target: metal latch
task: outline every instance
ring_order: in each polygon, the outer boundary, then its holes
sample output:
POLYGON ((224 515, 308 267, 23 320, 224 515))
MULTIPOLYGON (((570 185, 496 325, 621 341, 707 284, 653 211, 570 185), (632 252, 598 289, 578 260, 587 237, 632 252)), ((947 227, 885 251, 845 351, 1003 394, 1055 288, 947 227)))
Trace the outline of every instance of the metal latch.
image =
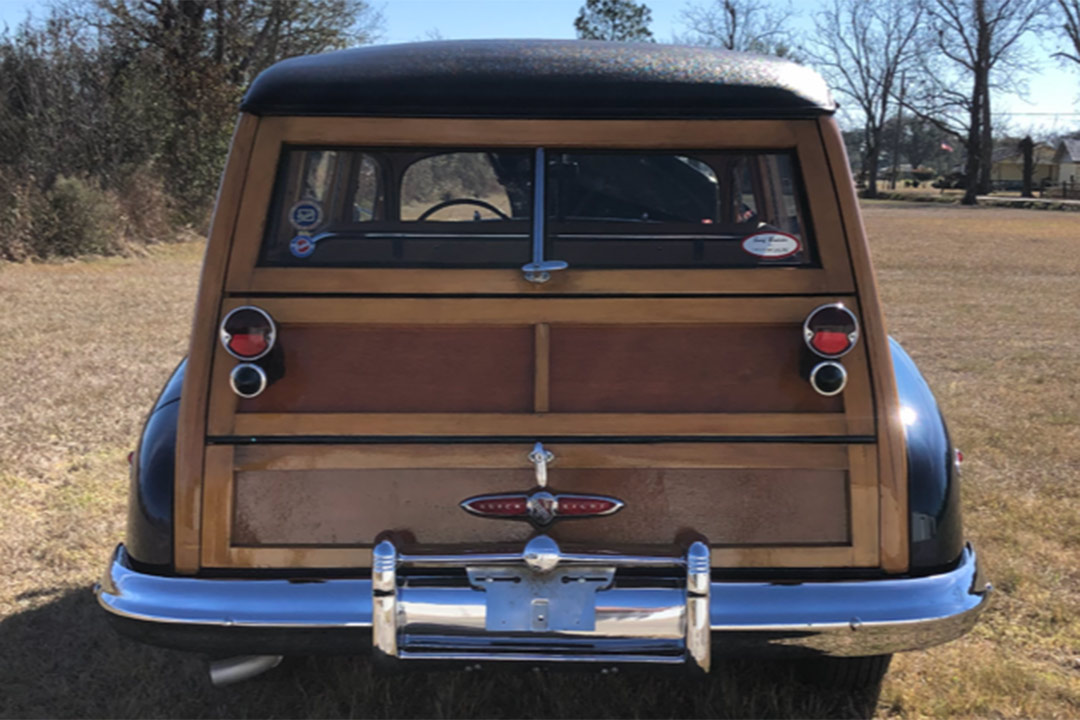
POLYGON ((546 487, 548 482, 547 469, 547 465, 554 461, 555 457, 553 453, 545 449, 542 443, 538 441, 534 446, 533 450, 529 453, 528 458, 534 465, 537 484, 541 488, 546 487))

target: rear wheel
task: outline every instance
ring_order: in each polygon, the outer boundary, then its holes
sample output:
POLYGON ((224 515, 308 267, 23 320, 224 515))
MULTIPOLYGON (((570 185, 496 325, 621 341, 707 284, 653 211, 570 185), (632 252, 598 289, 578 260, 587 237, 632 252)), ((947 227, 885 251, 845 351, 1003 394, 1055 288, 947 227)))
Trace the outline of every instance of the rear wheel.
POLYGON ((879 686, 889 666, 892 654, 861 657, 824 657, 801 661, 798 667, 798 673, 803 680, 824 687, 841 690, 870 690, 879 686))

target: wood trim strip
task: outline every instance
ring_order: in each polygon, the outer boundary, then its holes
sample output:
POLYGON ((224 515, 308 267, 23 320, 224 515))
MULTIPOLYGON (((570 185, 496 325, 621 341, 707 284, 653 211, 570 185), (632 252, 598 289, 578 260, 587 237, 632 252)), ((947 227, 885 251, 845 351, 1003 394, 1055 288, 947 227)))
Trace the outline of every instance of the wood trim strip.
POLYGON ((546 323, 539 323, 535 326, 535 348, 534 413, 547 413, 550 405, 550 326, 546 323))
POLYGON ((524 298, 285 298, 231 298, 224 303, 222 315, 241 305, 254 304, 269 312, 277 323, 372 324, 413 324, 417 325, 482 324, 532 325, 536 323, 593 324, 665 324, 788 323, 801 325, 810 311, 822 304, 840 302, 852 305, 853 297, 835 295, 822 297, 708 298, 597 298, 588 300, 552 297, 540 300, 524 298))
POLYGON ((428 414, 246 413, 222 418, 214 426, 218 437, 314 436, 319 437, 364 436, 487 436, 491 435, 554 436, 580 435, 697 436, 815 436, 848 435, 857 436, 874 434, 873 418, 849 418, 840 413, 654 414, 428 414))
POLYGON ((212 357, 220 311, 221 291, 226 278, 229 247, 236 223, 238 207, 243 191, 259 122, 255 116, 241 114, 238 119, 212 220, 194 313, 184 386, 179 407, 174 492, 174 563, 176 572, 189 575, 198 569, 202 502, 203 458, 212 357))
POLYGON ((736 149, 780 149, 794 147, 796 140, 796 128, 800 125, 813 125, 814 120, 600 120, 363 118, 303 117, 277 116, 264 119, 270 128, 287 142, 297 144, 328 144, 362 146, 396 146, 534 147, 538 145, 568 148, 641 148, 704 149, 717 147, 736 149))
MULTIPOLYGON (((535 295, 570 293, 847 293, 853 289, 850 267, 837 241, 839 224, 816 210, 812 219, 819 247, 836 246, 821 253, 824 269, 765 268, 746 270, 657 270, 575 271, 557 274, 541 287, 525 281, 519 270, 463 270, 254 268, 264 230, 282 143, 300 144, 522 147, 545 145, 551 147, 683 149, 797 149, 812 207, 822 203, 826 171, 814 120, 673 120, 669 121, 477 120, 388 118, 352 118, 268 117, 261 120, 256 159, 242 202, 242 223, 238 226, 226 285, 228 292, 381 293, 509 293, 535 295)), ((832 197, 820 207, 833 208, 832 197)))
POLYGON ((832 118, 819 120, 819 132, 828 156, 835 162, 831 166, 834 185, 843 215, 845 233, 862 310, 863 338, 868 354, 878 428, 878 452, 877 456, 880 500, 880 565, 887 572, 903 572, 909 568, 909 518, 906 449, 900 415, 900 408, 887 332, 870 255, 870 250, 854 190, 847 170, 846 149, 836 122, 832 118))
POLYGON ((206 448, 203 493, 202 524, 201 529, 202 541, 201 556, 202 564, 213 566, 228 562, 229 548, 231 542, 235 484, 233 471, 235 449, 230 446, 210 446, 206 448))
POLYGON ((234 293, 379 294, 384 293, 422 294, 514 294, 540 296, 567 294, 758 294, 762 295, 844 293, 853 292, 852 282, 832 282, 824 270, 807 268, 629 270, 575 270, 553 274, 551 281, 541 286, 525 281, 520 270, 479 270, 300 268, 254 268, 248 285, 232 281, 228 289, 234 293))
POLYGON ((850 539, 854 554, 854 564, 862 566, 876 566, 880 559, 879 536, 879 496, 877 472, 877 451, 874 445, 852 445, 847 447, 849 470, 849 495, 850 539))
MULTIPOLYGON (((618 468, 638 469, 642 467, 848 470, 853 457, 863 455, 843 445, 809 445, 749 443, 730 444, 664 443, 647 445, 554 443, 546 447, 557 457, 552 467, 567 469, 580 468, 597 469, 618 468)), ((298 446, 250 445, 236 446, 234 460, 236 472, 261 471, 293 471, 351 469, 450 468, 490 469, 532 468, 528 456, 532 446, 524 443, 520 445, 496 444, 458 445, 320 445, 298 446)))

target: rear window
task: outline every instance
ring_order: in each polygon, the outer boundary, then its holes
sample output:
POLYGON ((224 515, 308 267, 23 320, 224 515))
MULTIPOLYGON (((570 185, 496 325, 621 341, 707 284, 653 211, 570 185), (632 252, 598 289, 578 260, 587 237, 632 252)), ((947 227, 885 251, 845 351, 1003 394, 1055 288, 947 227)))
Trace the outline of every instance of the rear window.
POLYGON ((813 247, 797 163, 789 152, 576 152, 478 149, 440 150, 288 148, 283 156, 259 264, 266 266, 518 268, 534 259, 534 239, 539 233, 544 259, 567 261, 571 268, 724 268, 814 265, 813 247))

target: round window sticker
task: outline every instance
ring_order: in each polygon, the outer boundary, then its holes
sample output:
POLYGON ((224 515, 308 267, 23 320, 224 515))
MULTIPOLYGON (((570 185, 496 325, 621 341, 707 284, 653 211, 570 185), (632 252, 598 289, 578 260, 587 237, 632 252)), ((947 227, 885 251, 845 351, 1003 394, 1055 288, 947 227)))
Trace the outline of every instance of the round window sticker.
POLYGON ((745 252, 760 258, 775 260, 789 257, 799 252, 802 248, 800 240, 794 236, 778 232, 761 232, 746 237, 742 242, 742 247, 745 252))
POLYGON ((298 235, 291 240, 289 247, 291 253, 298 258, 305 258, 309 256, 314 252, 316 245, 315 241, 307 235, 298 235))
POLYGON ((323 220, 323 212, 319 203, 308 200, 297 202, 290 210, 289 213, 289 222, 295 229, 303 231, 315 228, 322 224, 323 220))

